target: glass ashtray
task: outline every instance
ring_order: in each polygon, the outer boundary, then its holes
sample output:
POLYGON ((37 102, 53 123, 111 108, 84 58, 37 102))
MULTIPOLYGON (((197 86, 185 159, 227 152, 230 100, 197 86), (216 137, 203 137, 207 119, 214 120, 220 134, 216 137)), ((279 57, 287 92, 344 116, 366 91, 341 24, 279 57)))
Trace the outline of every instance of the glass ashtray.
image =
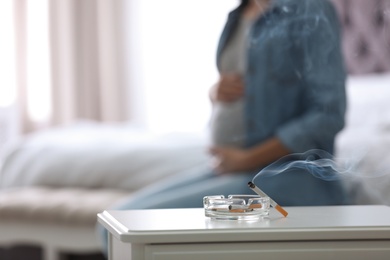
POLYGON ((262 197, 255 195, 230 195, 226 198, 222 195, 214 195, 212 196, 205 196, 203 199, 203 203, 205 212, 205 216, 215 219, 245 220, 255 220, 265 216, 269 216, 270 202, 270 197, 262 197))

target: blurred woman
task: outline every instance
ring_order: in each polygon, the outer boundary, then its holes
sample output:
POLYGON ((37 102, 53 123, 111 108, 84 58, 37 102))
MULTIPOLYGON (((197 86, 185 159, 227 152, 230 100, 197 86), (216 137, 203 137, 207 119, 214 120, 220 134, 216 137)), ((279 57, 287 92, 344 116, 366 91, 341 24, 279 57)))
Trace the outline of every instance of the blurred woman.
MULTIPOLYGON (((218 45, 216 61, 220 76, 219 81, 210 89, 210 98, 213 105, 213 111, 210 122, 212 145, 210 152, 214 162, 212 167, 205 166, 199 171, 182 174, 152 185, 141 190, 115 209, 183 208, 202 207, 202 198, 208 195, 253 194, 246 184, 260 171, 270 164, 275 169, 281 158, 292 160, 299 157, 291 154, 302 154, 314 149, 330 155, 333 153, 335 137, 344 125, 344 116, 346 107, 345 86, 346 77, 340 46, 340 35, 338 21, 334 8, 327 0, 242 0, 236 9, 230 11, 218 45)), ((255 179, 256 184, 282 206, 310 205, 335 205, 347 203, 341 180, 326 181, 304 170, 295 168, 285 168, 280 174, 260 175, 255 179)), ((320 154, 310 154, 315 157, 320 154)))

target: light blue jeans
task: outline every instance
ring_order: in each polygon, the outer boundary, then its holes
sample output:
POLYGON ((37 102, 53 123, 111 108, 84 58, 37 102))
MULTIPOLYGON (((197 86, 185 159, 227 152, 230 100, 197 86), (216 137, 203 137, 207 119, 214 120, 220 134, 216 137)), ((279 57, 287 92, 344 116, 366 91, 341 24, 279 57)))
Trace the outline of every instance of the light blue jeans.
MULTIPOLYGON (((248 194, 256 194, 248 187, 248 183, 257 173, 240 173, 221 175, 217 175, 209 169, 202 168, 163 180, 150 185, 142 189, 112 208, 116 210, 145 209, 174 208, 196 208, 203 207, 203 197, 211 195, 248 194)), ((324 181, 313 176, 309 173, 297 170, 283 173, 270 177, 264 177, 260 176, 254 180, 256 185, 275 201, 282 206, 304 206, 327 205, 337 205, 348 204, 347 197, 341 181, 324 181)), ((97 229, 105 251, 107 247, 107 232, 98 224, 97 229)))

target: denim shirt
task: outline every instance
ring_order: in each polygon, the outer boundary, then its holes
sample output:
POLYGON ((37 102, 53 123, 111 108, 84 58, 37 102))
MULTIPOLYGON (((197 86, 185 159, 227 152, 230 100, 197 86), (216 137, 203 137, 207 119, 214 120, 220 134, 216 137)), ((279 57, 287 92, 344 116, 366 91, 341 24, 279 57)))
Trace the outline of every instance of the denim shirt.
MULTIPOLYGON (((284 145, 293 152, 304 152, 311 149, 321 149, 333 154, 335 137, 344 126, 346 106, 345 81, 346 77, 340 44, 340 33, 337 15, 332 5, 327 0, 273 0, 269 8, 254 24, 251 30, 247 55, 248 62, 245 77, 245 109, 246 147, 250 147, 260 143, 271 137, 278 137, 284 145)), ((237 8, 230 12, 219 42, 217 53, 217 68, 221 53, 229 38, 237 25, 241 13, 246 1, 237 8)))

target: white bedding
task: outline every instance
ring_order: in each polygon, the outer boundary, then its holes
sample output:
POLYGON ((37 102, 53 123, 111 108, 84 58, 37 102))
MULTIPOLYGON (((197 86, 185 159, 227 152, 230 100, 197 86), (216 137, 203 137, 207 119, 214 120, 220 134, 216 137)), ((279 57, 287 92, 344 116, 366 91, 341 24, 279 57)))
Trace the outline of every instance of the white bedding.
POLYGON ((185 133, 157 134, 141 131, 127 125, 106 125, 88 122, 83 122, 69 127, 57 128, 31 135, 23 141, 12 146, 4 157, 2 166, 0 187, 7 187, 37 185, 46 185, 55 186, 120 188, 128 190, 134 190, 153 181, 186 171, 207 163, 208 159, 205 148, 205 138, 201 135, 185 133))
MULTIPOLYGON (((24 142, 14 145, 3 159, 0 187, 39 185, 120 188, 134 190, 154 180, 163 178, 208 164, 208 156, 206 152, 206 139, 204 135, 177 133, 158 135, 141 131, 125 125, 103 125, 92 123, 83 123, 68 127, 54 129, 29 136, 24 142)), ((351 162, 350 174, 345 181, 356 202, 360 204, 390 204, 390 74, 384 75, 354 76, 349 78, 347 86, 348 100, 347 125, 337 138, 336 149, 336 159, 343 163, 351 162)))
POLYGON ((356 203, 361 204, 383 204, 390 205, 390 74, 385 74, 381 75, 374 75, 354 76, 349 78, 347 84, 348 107, 347 116, 347 124, 343 131, 339 134, 336 144, 336 157, 342 164, 349 163, 351 167, 348 176, 346 176, 346 184, 350 191, 356 203))

